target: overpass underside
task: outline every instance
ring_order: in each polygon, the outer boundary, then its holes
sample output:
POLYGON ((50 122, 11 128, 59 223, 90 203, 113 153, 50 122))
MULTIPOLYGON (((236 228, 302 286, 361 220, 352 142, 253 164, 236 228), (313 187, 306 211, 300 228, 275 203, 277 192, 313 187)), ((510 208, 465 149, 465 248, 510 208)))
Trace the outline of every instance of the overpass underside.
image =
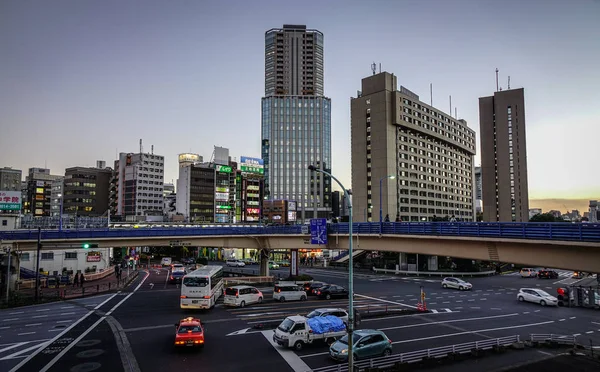
MULTIPOLYGON (((575 241, 544 241, 521 239, 484 238, 441 236, 360 234, 354 236, 354 249, 378 251, 411 253, 503 262, 535 266, 548 267, 598 273, 600 269, 600 243, 591 243, 575 241)), ((178 237, 181 245, 190 246, 261 249, 331 249, 340 250, 348 249, 348 235, 337 234, 329 235, 327 245, 310 245, 310 237, 306 235, 283 234, 281 235, 264 235, 198 236, 178 237)), ((161 237, 153 236, 136 238, 106 238, 92 239, 46 240, 42 242, 44 251, 58 249, 81 248, 83 242, 95 242, 101 247, 148 246, 169 246, 174 236, 161 237)), ((36 241, 24 241, 8 242, 4 241, 3 245, 11 244, 16 249, 23 251, 31 251, 36 249, 36 241)))

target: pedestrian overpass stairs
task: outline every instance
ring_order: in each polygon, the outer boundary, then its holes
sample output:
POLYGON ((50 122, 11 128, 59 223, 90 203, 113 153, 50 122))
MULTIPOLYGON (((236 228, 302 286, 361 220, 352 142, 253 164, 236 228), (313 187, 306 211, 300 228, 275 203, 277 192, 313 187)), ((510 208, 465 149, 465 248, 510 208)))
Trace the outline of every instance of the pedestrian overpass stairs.
MULTIPOLYGON (((348 252, 347 250, 333 259, 333 262, 338 263, 344 263, 348 261, 350 257, 349 256, 348 252)), ((365 253, 367 252, 363 250, 354 250, 353 253, 353 258, 356 258, 360 256, 365 253)))

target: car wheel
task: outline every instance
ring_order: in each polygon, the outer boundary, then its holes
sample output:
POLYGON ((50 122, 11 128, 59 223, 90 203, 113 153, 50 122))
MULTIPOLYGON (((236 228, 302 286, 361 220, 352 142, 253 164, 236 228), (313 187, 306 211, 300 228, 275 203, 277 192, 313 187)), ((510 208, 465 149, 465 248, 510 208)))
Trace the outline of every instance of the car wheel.
POLYGON ((447 284, 443 283, 445 284, 442 284, 443 289, 444 288, 447 288, 447 284))
POLYGON ((387 356, 391 355, 392 351, 389 349, 385 349, 383 353, 383 356, 387 356))
POLYGON ((281 302, 285 302, 285 297, 280 297, 279 301, 281 302))
POLYGON ((240 304, 241 309, 242 308, 245 307, 245 301, 242 301, 240 304))
POLYGON ((300 299, 302 301, 306 301, 307 299, 307 297, 303 295, 302 295, 300 299))
POLYGON ((258 303, 262 303, 263 299, 264 298, 260 297, 258 299, 258 303))
POLYGON ((459 290, 462 291, 464 290, 464 287, 463 286, 459 286, 459 290))
POLYGON ((518 296, 518 300, 522 302, 524 301, 524 297, 522 296, 518 296))
POLYGON ((298 351, 302 350, 304 345, 302 341, 296 341, 296 343, 294 345, 294 349, 298 351))
POLYGON ((326 294, 325 298, 328 300, 332 299, 331 298, 331 295, 330 294, 326 294))
POLYGON ((541 300, 540 303, 541 306, 546 306, 546 302, 543 300, 541 300))

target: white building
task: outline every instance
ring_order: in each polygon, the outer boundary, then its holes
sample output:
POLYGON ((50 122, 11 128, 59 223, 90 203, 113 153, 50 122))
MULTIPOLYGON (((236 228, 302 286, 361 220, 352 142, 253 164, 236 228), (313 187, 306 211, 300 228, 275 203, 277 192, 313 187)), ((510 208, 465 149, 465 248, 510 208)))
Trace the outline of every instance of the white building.
POLYGON ((529 211, 529 219, 530 219, 534 216, 538 214, 542 214, 542 209, 540 208, 530 208, 529 211))
POLYGON ((115 161, 115 193, 112 198, 116 201, 113 215, 117 215, 130 220, 144 220, 146 216, 163 216, 164 200, 164 156, 156 155, 152 153, 119 153, 119 159, 115 161))
POLYGON ((60 177, 52 181, 51 186, 50 213, 50 216, 55 217, 60 216, 61 210, 60 212, 61 200, 64 194, 63 187, 64 189, 64 177, 60 177))
MULTIPOLYGON (((58 249, 48 250, 44 249, 41 253, 39 268, 50 275, 54 275, 54 272, 62 273, 64 268, 69 271, 86 273, 86 270, 93 270, 98 271, 110 268, 113 255, 112 248, 95 248, 87 250, 70 248, 72 249, 58 249)), ((36 268, 37 252, 33 251, 20 253, 20 267, 30 270, 35 272, 36 268)))
POLYGON ((1 214, 0 215, 0 231, 4 231, 15 230, 20 228, 20 216, 17 214, 7 214, 3 213, 1 214))
POLYGON ((590 223, 597 223, 599 222, 599 218, 600 212, 599 205, 597 200, 590 200, 589 203, 589 213, 588 217, 590 223))

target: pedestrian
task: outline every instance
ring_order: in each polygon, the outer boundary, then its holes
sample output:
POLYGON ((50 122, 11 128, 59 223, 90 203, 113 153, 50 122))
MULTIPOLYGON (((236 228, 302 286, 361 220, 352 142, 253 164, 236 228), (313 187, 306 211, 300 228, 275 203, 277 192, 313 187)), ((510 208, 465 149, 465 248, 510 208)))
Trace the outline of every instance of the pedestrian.
POLYGON ((83 273, 80 273, 80 287, 83 287, 84 281, 85 283, 85 278, 83 273))
POLYGON ((385 222, 390 222, 389 214, 386 214, 385 218, 385 222))
POLYGON ((74 277, 73 278, 73 287, 77 287, 78 285, 79 280, 78 273, 75 273, 74 277))

